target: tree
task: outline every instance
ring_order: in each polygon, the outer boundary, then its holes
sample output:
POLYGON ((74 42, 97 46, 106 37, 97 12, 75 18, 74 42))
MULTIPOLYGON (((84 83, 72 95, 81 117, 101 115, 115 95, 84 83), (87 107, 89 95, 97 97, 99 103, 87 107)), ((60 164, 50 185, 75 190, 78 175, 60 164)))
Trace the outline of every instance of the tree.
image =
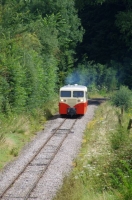
MULTIPOLYGON (((84 0, 81 5, 79 11, 79 16, 82 20, 82 24, 85 30, 84 38, 82 43, 78 45, 77 50, 77 55, 79 58, 79 62, 83 61, 84 56, 87 57, 88 62, 92 60, 98 63, 110 65, 109 64, 112 60, 120 65, 120 69, 116 69, 122 71, 122 77, 123 75, 122 83, 128 85, 131 89, 132 87, 131 81, 132 77, 132 70, 127 70, 131 68, 131 62, 132 44, 131 40, 132 12, 131 10, 132 6, 132 2, 129 0, 112 0, 96 1, 84 0), (128 65, 126 67, 126 59, 128 65)), ((75 5, 79 7, 78 1, 75 5)))

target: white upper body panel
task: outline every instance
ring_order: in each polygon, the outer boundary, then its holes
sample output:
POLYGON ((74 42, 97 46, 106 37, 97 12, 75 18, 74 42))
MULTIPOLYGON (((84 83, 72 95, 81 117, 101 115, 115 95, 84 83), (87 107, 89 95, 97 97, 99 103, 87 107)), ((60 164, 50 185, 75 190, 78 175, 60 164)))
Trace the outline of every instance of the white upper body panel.
POLYGON ((85 86, 74 84, 76 85, 67 85, 60 88, 60 91, 70 91, 68 90, 73 91, 73 90, 76 91, 86 91, 87 93, 87 87, 85 86))

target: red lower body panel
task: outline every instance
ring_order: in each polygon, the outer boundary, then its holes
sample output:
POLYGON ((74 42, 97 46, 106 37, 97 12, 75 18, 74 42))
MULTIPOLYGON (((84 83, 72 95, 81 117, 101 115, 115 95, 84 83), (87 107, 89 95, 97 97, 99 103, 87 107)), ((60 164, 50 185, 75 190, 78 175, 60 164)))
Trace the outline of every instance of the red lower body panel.
MULTIPOLYGON (((87 102, 83 103, 79 103, 74 106, 74 107, 76 110, 76 114, 85 114, 87 110, 87 102)), ((67 114, 68 107, 69 109, 70 107, 68 104, 60 102, 59 105, 59 114, 67 114)))

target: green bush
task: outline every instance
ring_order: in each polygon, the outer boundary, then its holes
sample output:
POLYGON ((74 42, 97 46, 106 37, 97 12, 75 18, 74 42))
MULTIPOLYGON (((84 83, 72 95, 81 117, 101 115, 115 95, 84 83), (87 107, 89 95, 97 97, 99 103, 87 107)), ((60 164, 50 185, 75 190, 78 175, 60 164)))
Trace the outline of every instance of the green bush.
POLYGON ((117 107, 124 108, 122 109, 129 110, 127 109, 131 108, 132 104, 132 93, 130 89, 129 91, 129 88, 125 86, 121 86, 119 90, 115 93, 112 95, 111 100, 112 104, 117 107))
POLYGON ((118 189, 118 192, 115 193, 117 198, 117 200, 131 200, 132 198, 132 171, 130 165, 125 161, 119 161, 119 163, 120 167, 116 167, 113 173, 111 173, 111 184, 113 187, 114 188, 118 189))

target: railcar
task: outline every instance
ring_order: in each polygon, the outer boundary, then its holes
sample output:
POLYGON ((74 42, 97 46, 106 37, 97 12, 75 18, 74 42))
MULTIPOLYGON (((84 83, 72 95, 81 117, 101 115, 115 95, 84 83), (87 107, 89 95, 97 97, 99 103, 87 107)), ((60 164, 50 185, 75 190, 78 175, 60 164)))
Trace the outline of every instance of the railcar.
POLYGON ((77 115, 84 115, 86 113, 88 104, 87 95, 87 87, 82 85, 74 84, 76 85, 67 85, 60 88, 59 97, 59 114, 63 116, 64 115, 68 115, 72 116, 77 115))

